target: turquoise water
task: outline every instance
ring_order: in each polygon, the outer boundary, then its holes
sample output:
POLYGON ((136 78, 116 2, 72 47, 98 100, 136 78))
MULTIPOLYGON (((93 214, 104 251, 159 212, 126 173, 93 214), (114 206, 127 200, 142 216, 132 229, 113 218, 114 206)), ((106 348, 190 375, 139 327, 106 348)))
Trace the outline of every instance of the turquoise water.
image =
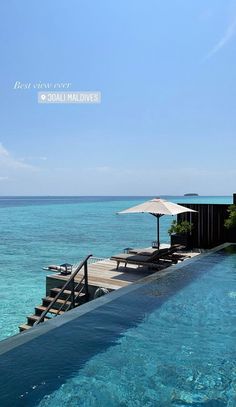
MULTIPOLYGON (((18 325, 25 322, 26 315, 31 314, 35 305, 40 303, 45 290, 45 273, 41 268, 51 263, 61 263, 65 262, 76 263, 90 253, 99 257, 109 257, 129 246, 149 246, 156 236, 156 226, 155 219, 148 215, 117 215, 116 212, 147 200, 149 197, 84 197, 80 198, 72 197, 63 197, 59 198, 45 197, 13 198, 0 198, 1 231, 0 252, 1 279, 0 292, 1 303, 0 340, 18 332, 18 325)), ((166 197, 175 202, 190 202, 231 203, 233 197, 166 197)), ((168 242, 167 230, 173 218, 164 216, 161 220, 161 239, 163 243, 168 242)))
MULTIPOLYGON (((68 320, 69 313, 59 318, 65 321, 63 325, 55 327, 53 321, 49 321, 47 326, 51 325, 52 331, 43 333, 40 326, 25 335, 26 343, 16 346, 16 341, 20 342, 24 335, 15 337, 14 347, 3 354, 0 344, 0 406, 5 407, 127 407, 236 407, 236 365, 235 358, 236 350, 235 331, 236 313, 236 246, 231 246, 223 250, 203 256, 199 256, 195 261, 185 262, 183 266, 163 276, 153 275, 148 282, 131 286, 85 305, 88 312, 80 315, 80 309, 73 310, 74 320, 68 320)), ((9 339, 8 346, 13 342, 9 339)))

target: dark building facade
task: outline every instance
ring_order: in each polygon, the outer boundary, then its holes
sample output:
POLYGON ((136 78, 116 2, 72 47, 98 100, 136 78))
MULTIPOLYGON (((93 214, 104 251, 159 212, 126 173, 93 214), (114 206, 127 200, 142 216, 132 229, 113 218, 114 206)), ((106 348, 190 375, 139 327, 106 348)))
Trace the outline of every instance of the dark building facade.
MULTIPOLYGON (((192 238, 192 247, 197 248, 209 249, 226 242, 236 243, 236 228, 227 230, 224 225, 225 219, 229 216, 227 211, 230 205, 231 204, 199 204, 195 203, 191 204, 181 203, 179 204, 189 208, 197 211, 197 213, 185 213, 178 215, 177 221, 186 220, 193 223, 192 238)), ((236 194, 233 195, 232 203, 236 204, 236 194)))

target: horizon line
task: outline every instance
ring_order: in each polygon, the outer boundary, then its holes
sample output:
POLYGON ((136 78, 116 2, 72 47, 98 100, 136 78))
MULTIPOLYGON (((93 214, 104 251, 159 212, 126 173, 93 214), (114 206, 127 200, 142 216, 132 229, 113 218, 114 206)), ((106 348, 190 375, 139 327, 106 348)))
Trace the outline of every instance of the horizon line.
POLYGON ((220 197, 228 197, 233 195, 235 193, 230 193, 232 194, 221 194, 207 195, 203 194, 203 195, 199 194, 195 195, 175 194, 162 194, 156 195, 158 194, 140 195, 0 195, 0 198, 30 198, 34 197, 39 198, 52 198, 69 197, 73 198, 80 197, 154 197, 162 197, 168 196, 175 197, 187 197, 191 198, 196 197, 213 197, 211 196, 220 197))

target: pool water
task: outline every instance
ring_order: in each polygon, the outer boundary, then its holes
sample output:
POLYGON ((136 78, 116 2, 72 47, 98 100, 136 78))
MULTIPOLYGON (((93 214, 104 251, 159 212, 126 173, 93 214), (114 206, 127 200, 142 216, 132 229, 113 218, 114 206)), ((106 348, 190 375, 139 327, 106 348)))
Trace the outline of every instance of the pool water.
MULTIPOLYGON (((0 355, 0 406, 11 406, 70 407, 75 406, 98 407, 118 406, 197 407, 236 407, 236 401, 236 246, 229 247, 186 263, 179 267, 168 269, 163 276, 157 273, 144 283, 131 286, 85 305, 95 308, 77 318, 76 313, 80 309, 72 311, 76 318, 0 355)), ((33 330, 40 332, 41 326, 33 330)))

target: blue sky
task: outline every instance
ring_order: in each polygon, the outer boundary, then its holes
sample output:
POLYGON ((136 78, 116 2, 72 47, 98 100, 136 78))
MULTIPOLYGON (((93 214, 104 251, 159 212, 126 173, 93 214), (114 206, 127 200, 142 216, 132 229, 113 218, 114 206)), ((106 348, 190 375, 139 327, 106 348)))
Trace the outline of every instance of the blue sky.
POLYGON ((235 191, 236 161, 236 103, 236 1, 218 0, 122 0, 116 1, 106 0, 54 0, 37 2, 9 0, 0 4, 1 26, 1 67, 0 84, 1 90, 0 109, 1 113, 0 130, 0 195, 148 195, 173 194, 180 195, 186 192, 197 192, 201 194, 230 194, 235 191), (102 94, 102 103, 98 105, 53 105, 37 104, 37 90, 13 90, 16 80, 25 83, 52 82, 71 82, 71 90, 99 90, 102 94))

